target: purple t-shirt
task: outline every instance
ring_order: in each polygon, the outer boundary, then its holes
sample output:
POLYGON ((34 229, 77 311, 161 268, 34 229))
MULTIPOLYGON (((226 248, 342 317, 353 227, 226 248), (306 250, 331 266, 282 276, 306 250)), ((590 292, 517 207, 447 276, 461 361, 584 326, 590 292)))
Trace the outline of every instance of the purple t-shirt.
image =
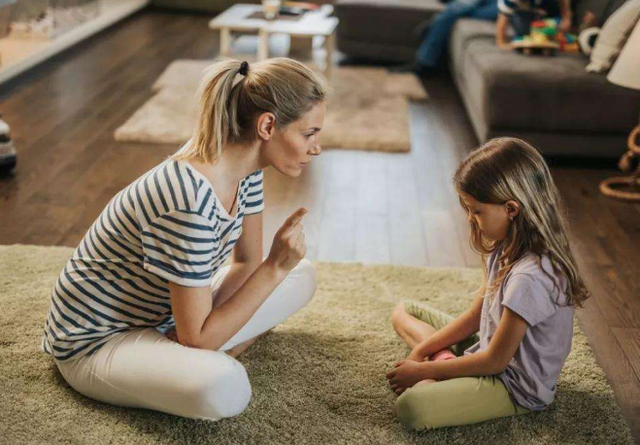
MULTIPOLYGON (((556 382, 571 348, 573 329, 573 307, 566 305, 566 295, 563 290, 565 281, 563 277, 558 281, 560 291, 554 286, 553 282, 543 271, 540 266, 552 276, 556 277, 548 257, 544 256, 540 259, 536 254, 527 254, 516 263, 493 297, 485 297, 482 310, 479 334, 480 341, 466 350, 464 354, 470 354, 487 349, 496 330, 505 306, 523 318, 528 323, 528 329, 514 357, 503 372, 498 375, 515 402, 529 410, 540 410, 546 408, 553 401, 556 390, 556 382)), ((497 249, 488 258, 489 284, 497 277, 499 268, 498 259, 501 249, 497 249)))

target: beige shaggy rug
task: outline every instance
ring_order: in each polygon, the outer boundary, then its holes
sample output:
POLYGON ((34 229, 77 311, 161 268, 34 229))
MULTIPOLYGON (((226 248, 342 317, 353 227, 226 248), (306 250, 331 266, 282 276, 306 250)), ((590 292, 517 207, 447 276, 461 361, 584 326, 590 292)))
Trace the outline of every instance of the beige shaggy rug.
MULTIPOLYGON (((321 136, 321 143, 324 148, 336 148, 393 152, 407 152, 410 148, 409 117, 409 100, 421 100, 427 98, 424 90, 417 78, 410 74, 390 74, 386 69, 351 67, 335 67, 331 80, 333 92, 328 102, 328 110, 321 136)), ((158 92, 115 131, 115 140, 122 141, 180 144, 190 138, 197 116, 197 91, 202 71, 214 61, 179 60, 172 63, 154 84, 152 89, 158 92)))
POLYGON ((186 419, 147 410, 122 408, 95 402, 75 393, 60 376, 50 358, 38 350, 50 289, 72 251, 69 247, 0 246, 0 444, 18 444, 386 444, 632 444, 631 436, 612 395, 612 391, 577 325, 572 352, 559 381, 556 402, 544 412, 490 421, 476 425, 416 433, 404 430, 391 413, 395 397, 386 384, 385 373, 397 361, 405 357, 407 351, 387 321, 395 304, 403 299, 419 299, 454 315, 466 308, 482 274, 477 269, 430 269, 350 264, 318 264, 319 289, 310 305, 258 342, 241 357, 253 385, 253 398, 247 410, 238 417, 217 422, 186 419))

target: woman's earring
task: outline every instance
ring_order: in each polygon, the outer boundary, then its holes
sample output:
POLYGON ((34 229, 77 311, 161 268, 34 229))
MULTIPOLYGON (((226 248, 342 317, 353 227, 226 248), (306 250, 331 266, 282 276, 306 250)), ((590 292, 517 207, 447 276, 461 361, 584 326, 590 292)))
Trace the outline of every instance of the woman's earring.
POLYGON ((509 220, 512 221, 514 220, 514 217, 513 216, 509 216, 509 220))

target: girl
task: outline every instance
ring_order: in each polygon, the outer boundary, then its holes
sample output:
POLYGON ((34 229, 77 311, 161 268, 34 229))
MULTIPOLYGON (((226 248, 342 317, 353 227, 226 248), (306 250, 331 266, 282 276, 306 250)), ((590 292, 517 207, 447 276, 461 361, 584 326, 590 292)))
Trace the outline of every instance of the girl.
POLYGON ((485 268, 484 284, 469 309, 455 319, 417 302, 402 303, 393 311, 392 322, 395 330, 412 350, 408 357, 386 375, 392 388, 399 396, 395 408, 399 421, 408 428, 419 429, 469 424, 495 418, 544 409, 554 400, 557 379, 571 347, 573 328, 573 307, 582 305, 588 295, 569 247, 563 206, 547 166, 539 152, 523 141, 511 138, 493 139, 471 154, 458 168, 454 180, 461 204, 470 219, 472 247, 482 255, 489 255, 485 268))
POLYGON ((296 177, 312 157, 322 153, 317 137, 324 121, 326 82, 305 66, 290 59, 272 59, 249 66, 247 62, 228 60, 212 65, 206 74, 201 87, 200 113, 192 139, 176 153, 117 194, 94 223, 69 260, 54 286, 42 344, 44 351, 52 355, 61 374, 75 390, 93 399, 116 405, 145 408, 187 417, 215 420, 240 414, 248 404, 252 392, 244 367, 234 359, 258 337, 306 305, 313 296, 316 286, 313 266, 303 258, 306 250, 301 220, 307 210, 300 209, 290 216, 277 233, 268 257, 263 261, 262 242, 263 168, 271 166, 287 176, 296 177), (231 266, 220 268, 231 254, 231 266))

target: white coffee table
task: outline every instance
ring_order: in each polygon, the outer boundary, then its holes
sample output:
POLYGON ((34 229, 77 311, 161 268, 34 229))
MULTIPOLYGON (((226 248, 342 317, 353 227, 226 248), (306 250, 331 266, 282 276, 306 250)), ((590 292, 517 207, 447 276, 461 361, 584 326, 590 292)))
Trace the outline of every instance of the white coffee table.
POLYGON ((292 39, 299 38, 311 39, 316 36, 324 37, 323 45, 326 51, 325 66, 325 75, 330 78, 333 62, 333 57, 335 33, 338 23, 338 19, 329 15, 334 11, 332 5, 325 5, 316 11, 309 11, 296 20, 288 18, 269 20, 261 18, 250 18, 261 13, 262 5, 236 4, 211 20, 208 25, 211 30, 220 30, 220 52, 222 56, 229 56, 231 51, 232 33, 258 33, 259 39, 257 54, 258 60, 266 60, 269 56, 269 37, 274 34, 288 34, 292 39))

